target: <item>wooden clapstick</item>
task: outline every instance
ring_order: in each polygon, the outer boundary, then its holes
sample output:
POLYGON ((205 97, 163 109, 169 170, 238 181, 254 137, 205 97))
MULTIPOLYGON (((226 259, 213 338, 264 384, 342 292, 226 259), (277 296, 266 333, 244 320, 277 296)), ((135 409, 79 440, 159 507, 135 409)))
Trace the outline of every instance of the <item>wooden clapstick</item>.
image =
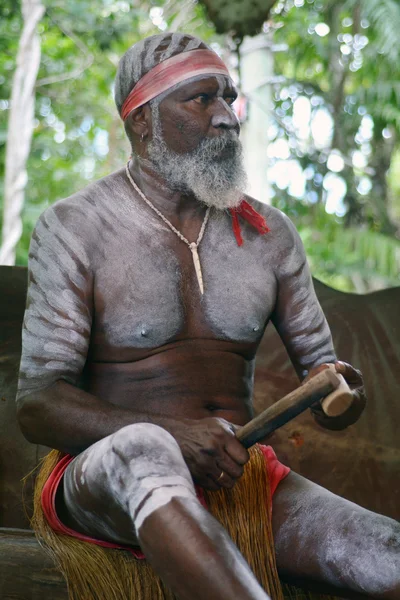
MULTIPOLYGON (((340 387, 341 381, 337 373, 329 368, 322 371, 305 383, 268 408, 236 432, 236 436, 243 445, 248 448, 258 442, 278 428, 285 424, 316 402, 326 399, 340 387)), ((328 405, 335 406, 336 400, 328 405)))
POLYGON ((352 394, 350 389, 344 378, 341 374, 337 373, 334 364, 327 364, 329 370, 336 375, 340 382, 339 386, 323 400, 322 399, 321 405, 324 412, 327 416, 332 417, 338 416, 344 413, 352 404, 352 394))

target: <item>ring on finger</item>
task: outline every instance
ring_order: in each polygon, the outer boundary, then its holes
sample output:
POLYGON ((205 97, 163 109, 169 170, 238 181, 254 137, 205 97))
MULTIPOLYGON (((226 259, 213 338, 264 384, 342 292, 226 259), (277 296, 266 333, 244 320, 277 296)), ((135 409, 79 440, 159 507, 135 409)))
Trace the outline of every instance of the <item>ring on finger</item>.
POLYGON ((224 471, 221 471, 221 473, 217 479, 217 483, 218 482, 222 479, 224 475, 224 471))

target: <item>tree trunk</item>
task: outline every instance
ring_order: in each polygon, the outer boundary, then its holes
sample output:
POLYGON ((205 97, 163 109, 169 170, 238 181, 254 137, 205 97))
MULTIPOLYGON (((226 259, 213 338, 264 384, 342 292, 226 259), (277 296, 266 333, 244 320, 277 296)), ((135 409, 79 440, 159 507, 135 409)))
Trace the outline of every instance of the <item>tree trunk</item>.
POLYGON ((245 167, 248 175, 248 185, 246 192, 258 200, 266 204, 270 204, 270 192, 267 174, 268 164, 267 148, 269 143, 268 136, 268 128, 271 122, 271 82, 273 78, 273 61, 272 41, 266 34, 262 33, 254 37, 246 37, 240 47, 240 60, 241 84, 242 90, 248 100, 247 111, 247 118, 242 127, 241 137, 243 146, 245 167))
POLYGON ((15 264, 16 247, 21 236, 22 230, 21 212, 24 204, 24 194, 27 181, 26 164, 30 150, 34 124, 34 113, 35 85, 40 62, 40 41, 37 31, 37 26, 45 10, 41 0, 22 0, 23 28, 19 44, 16 68, 12 87, 7 139, 5 167, 4 205, 2 239, 2 245, 0 249, 0 264, 11 265, 15 264))

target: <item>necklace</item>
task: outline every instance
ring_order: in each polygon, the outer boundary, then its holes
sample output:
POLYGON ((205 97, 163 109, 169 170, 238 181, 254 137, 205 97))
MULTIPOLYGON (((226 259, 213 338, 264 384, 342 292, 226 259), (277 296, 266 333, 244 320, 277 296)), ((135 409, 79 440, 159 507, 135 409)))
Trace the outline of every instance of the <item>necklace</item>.
POLYGON ((202 273, 199 255, 198 254, 198 247, 203 237, 210 213, 210 207, 208 207, 196 242, 189 242, 185 236, 173 226, 171 222, 158 210, 144 194, 134 181, 132 177, 127 164, 126 165, 126 174, 132 186, 144 201, 164 222, 189 248, 191 250, 193 262, 201 294, 204 295, 204 289, 202 273))

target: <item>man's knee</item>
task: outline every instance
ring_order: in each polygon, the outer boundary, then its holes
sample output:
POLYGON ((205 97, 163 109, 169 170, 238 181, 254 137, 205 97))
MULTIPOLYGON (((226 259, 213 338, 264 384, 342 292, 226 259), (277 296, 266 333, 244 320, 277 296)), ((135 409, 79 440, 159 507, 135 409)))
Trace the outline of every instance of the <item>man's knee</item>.
POLYGON ((108 456, 103 459, 110 486, 118 490, 118 494, 127 504, 127 508, 133 520, 137 532, 143 522, 151 513, 165 505, 174 497, 184 497, 195 498, 195 492, 192 479, 177 442, 167 431, 155 425, 143 423, 128 426, 120 430, 111 436, 108 456))
POLYGON ((163 456, 165 461, 173 461, 182 462, 183 460, 178 444, 171 434, 157 425, 149 423, 138 423, 124 427, 113 434, 109 437, 110 445, 110 451, 118 455, 122 461, 127 464, 131 463, 137 459, 143 456, 150 459, 157 457, 159 462, 163 456))
POLYGON ((104 505, 124 513, 134 525, 136 533, 147 516, 176 497, 195 499, 196 495, 192 479, 177 442, 167 431, 155 425, 143 423, 127 426, 94 444, 74 460, 68 468, 65 477, 64 494, 67 506, 97 507, 102 511, 104 505))
POLYGON ((375 534, 376 540, 373 550, 373 555, 378 564, 376 566, 376 587, 374 591, 380 597, 392 600, 400 598, 400 523, 386 517, 382 517, 382 523, 378 523, 375 534))
POLYGON ((351 524, 346 527, 341 546, 337 550, 338 557, 337 564, 341 564, 342 570, 348 569, 361 591, 366 592, 374 597, 391 600, 400 598, 400 524, 385 516, 360 509, 359 516, 355 513, 351 524))

